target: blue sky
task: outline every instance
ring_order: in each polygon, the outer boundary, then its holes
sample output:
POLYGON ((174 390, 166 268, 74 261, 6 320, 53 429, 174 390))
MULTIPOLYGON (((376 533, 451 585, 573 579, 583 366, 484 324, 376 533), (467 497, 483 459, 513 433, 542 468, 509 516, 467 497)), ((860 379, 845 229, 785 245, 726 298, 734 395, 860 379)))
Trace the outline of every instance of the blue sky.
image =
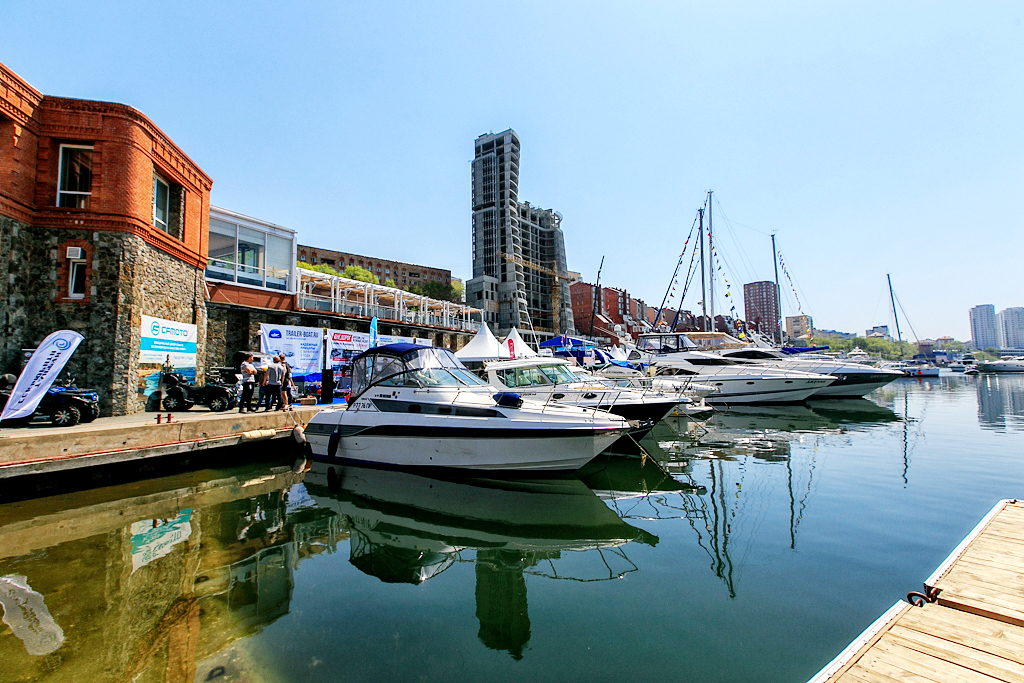
MULTIPOLYGON (((126 102, 146 113, 214 179, 213 203, 298 230, 303 243, 450 268, 456 276, 470 277, 470 162, 476 135, 513 127, 523 140, 519 199, 562 212, 569 266, 592 282, 602 255, 606 256, 602 282, 659 304, 697 208, 709 188, 716 192, 715 220, 726 277, 734 284, 773 277, 769 234, 775 232, 804 309, 819 327, 853 331, 888 322, 887 272, 918 336, 969 338, 967 309, 973 305, 1024 306, 1021 256, 1024 252, 1024 6, 1019 3, 619 3, 595 2, 182 3, 163 9, 137 2, 36 2, 5 0, 0 6, 0 60, 46 94, 126 102)), ((792 295, 782 298, 785 314, 797 313, 792 295)))

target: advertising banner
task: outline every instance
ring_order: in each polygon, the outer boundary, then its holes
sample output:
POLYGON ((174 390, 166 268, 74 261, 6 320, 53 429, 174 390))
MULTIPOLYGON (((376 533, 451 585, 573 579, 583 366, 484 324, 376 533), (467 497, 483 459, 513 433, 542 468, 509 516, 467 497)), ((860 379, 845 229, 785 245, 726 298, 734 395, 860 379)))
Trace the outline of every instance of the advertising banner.
POLYGON ((174 546, 189 538, 192 530, 190 525, 191 509, 183 509, 176 518, 166 519, 151 519, 137 522, 130 524, 131 545, 132 573, 153 561, 168 554, 174 546))
POLYGON ((16 382, 8 400, 0 415, 0 419, 10 419, 31 416, 46 392, 60 373, 84 337, 74 331, 62 330, 48 335, 34 352, 16 382))
POLYGON ((284 355, 286 361, 292 369, 292 377, 294 382, 320 382, 323 363, 323 328, 316 328, 260 323, 260 351, 265 354, 284 355))
POLYGON ((196 325, 141 315, 142 322, 139 359, 139 376, 137 392, 140 397, 147 397, 159 388, 161 372, 165 370, 181 373, 190 381, 195 381, 198 331, 196 325))
MULTIPOLYGON (((328 342, 331 366, 334 372, 336 386, 347 389, 350 384, 351 376, 348 368, 351 358, 369 349, 371 341, 371 334, 367 333, 330 330, 328 342)), ((433 342, 431 338, 422 339, 410 337, 387 335, 377 335, 375 347, 395 343, 414 343, 428 346, 432 346, 433 342)))

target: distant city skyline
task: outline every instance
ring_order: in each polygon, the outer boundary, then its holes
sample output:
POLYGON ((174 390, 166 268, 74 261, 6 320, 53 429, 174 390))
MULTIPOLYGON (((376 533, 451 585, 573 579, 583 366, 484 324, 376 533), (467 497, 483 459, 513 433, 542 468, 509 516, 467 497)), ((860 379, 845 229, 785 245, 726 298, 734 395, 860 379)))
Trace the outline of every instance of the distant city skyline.
MULTIPOLYGON (((982 301, 1002 310, 1018 306, 1017 255, 1024 250, 1024 205, 1017 198, 1024 183, 1024 31, 1020 4, 701 5, 655 1, 627 6, 586 3, 405 3, 397 6, 304 2, 259 7, 231 1, 179 7, 159 18, 160 41, 152 38, 153 8, 100 0, 87 4, 9 0, 0 7, 0 22, 7 27, 0 60, 48 94, 131 103, 159 124, 213 180, 211 203, 296 230, 304 244, 342 244, 353 253, 447 269, 467 281, 472 275, 470 164, 477 135, 514 128, 524 141, 521 197, 561 213, 567 266, 592 282, 605 255, 603 278, 655 306, 660 303, 698 207, 710 188, 721 274, 734 285, 774 279, 770 234, 774 233, 788 272, 780 274, 782 316, 808 314, 819 327, 854 332, 890 322, 886 273, 917 336, 970 338, 968 310, 982 301), (498 16, 517 30, 517 49, 493 49, 494 32, 481 29, 481 17, 498 16), (72 62, 57 46, 76 45, 72 62)), ((715 311, 729 311, 723 287, 716 286, 715 311)), ((691 289, 681 306, 697 312, 699 295, 691 289)))

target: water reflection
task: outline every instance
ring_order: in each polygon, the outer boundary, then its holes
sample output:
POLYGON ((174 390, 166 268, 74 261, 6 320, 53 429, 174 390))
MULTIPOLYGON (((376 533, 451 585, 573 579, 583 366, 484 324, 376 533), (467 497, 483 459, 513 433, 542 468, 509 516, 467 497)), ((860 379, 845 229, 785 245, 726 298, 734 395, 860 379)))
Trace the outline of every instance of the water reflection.
POLYGON ((306 480, 307 489, 319 508, 335 512, 351 533, 349 562, 361 571, 386 583, 420 583, 437 576, 457 563, 475 562, 475 596, 479 640, 490 649, 506 651, 519 660, 531 636, 525 575, 542 575, 553 579, 589 581, 619 578, 637 569, 620 548, 631 541, 655 546, 657 537, 632 526, 613 512, 579 479, 540 480, 470 479, 450 480, 406 472, 358 467, 336 467, 315 463, 306 480), (559 570, 557 562, 565 551, 593 551, 604 569, 595 575, 576 575, 559 570))
MULTIPOLYGON (((289 468, 247 470, 229 477, 196 474, 5 505, 0 510, 0 583, 17 588, 18 616, 31 622, 27 628, 0 632, 0 657, 5 675, 17 680, 32 680, 56 673, 65 680, 137 680, 192 681, 199 661, 239 638, 256 633, 288 611, 293 585, 290 540, 283 523, 288 491, 298 478, 289 468)), ((16 614, 9 599, 3 600, 5 622, 10 624, 16 614)))
POLYGON ((1007 374, 985 374, 977 377, 978 419, 983 428, 999 431, 1024 431, 1024 376, 1007 374))

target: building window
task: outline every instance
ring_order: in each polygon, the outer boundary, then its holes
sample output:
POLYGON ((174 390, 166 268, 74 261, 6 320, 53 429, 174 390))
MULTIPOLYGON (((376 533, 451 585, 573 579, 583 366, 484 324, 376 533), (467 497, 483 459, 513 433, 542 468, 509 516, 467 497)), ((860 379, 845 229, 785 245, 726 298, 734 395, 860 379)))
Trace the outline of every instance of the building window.
POLYGON ((86 260, 70 260, 68 264, 69 269, 68 298, 75 299, 81 299, 85 298, 86 288, 86 260))
POLYGON ((71 208, 88 209, 91 192, 92 168, 92 159, 93 147, 89 146, 67 145, 60 145, 59 175, 57 206, 63 208, 71 208))
POLYGON ((291 287, 293 240, 260 230, 227 222, 211 217, 209 227, 208 263, 206 273, 208 279, 226 281, 284 291, 289 291, 291 287))
POLYGON ((182 239, 183 192, 183 188, 179 185, 169 182, 155 172, 154 168, 153 179, 153 227, 160 230, 177 239, 182 239))
POLYGON ((170 193, 169 185, 159 177, 154 176, 153 203, 154 208, 153 219, 153 226, 166 232, 168 231, 168 224, 170 193))

